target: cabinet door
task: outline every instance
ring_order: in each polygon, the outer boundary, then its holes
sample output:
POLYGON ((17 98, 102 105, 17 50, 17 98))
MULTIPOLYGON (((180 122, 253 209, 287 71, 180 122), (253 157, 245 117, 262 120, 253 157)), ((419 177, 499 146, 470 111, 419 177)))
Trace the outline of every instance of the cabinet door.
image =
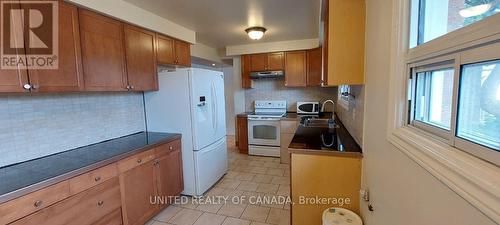
POLYGON ((327 58, 328 71, 327 76, 327 86, 335 86, 345 84, 364 84, 365 36, 365 0, 354 0, 350 1, 336 0, 329 0, 328 7, 328 28, 327 37, 328 41, 327 58))
POLYGON ((143 224, 146 222, 156 213, 158 206, 150 203, 150 196, 156 196, 157 191, 156 184, 156 180, 154 172, 154 162, 150 160, 150 162, 143 164, 125 172, 120 177, 121 194, 122 202, 123 217, 125 225, 134 225, 143 224))
MULTIPOLYGON (((0 92, 29 92, 29 88, 25 89, 22 87, 25 85, 29 85, 27 69, 20 67, 16 69, 4 69, 0 68, 0 92)), ((4 47, 11 46, 23 46, 24 38, 22 35, 18 36, 14 34, 12 40, 15 42, 10 44, 11 38, 4 40, 8 43, 3 43, 4 47)), ((16 58, 25 58, 24 48, 13 48, 9 54, 15 55, 16 58)), ((14 20, 11 25, 19 29, 23 27, 22 21, 18 20, 14 20)), ((10 8, 14 4, 6 4, 3 6, 10 8)), ((5 10, 10 10, 7 8, 5 8, 5 10)))
POLYGON ((157 34, 156 38, 157 40, 157 59, 158 63, 163 64, 175 64, 176 56, 175 58, 174 43, 174 39, 161 35, 157 34))
MULTIPOLYGON (((173 196, 178 196, 182 192, 184 188, 183 183, 183 177, 181 149, 177 148, 172 150, 167 154, 159 159, 156 164, 157 172, 158 196, 164 196, 168 197, 173 196)), ((163 204, 162 207, 166 207, 169 199, 166 199, 166 204, 163 204)))
MULTIPOLYGON (((53 70, 29 68, 29 76, 33 91, 46 92, 51 91, 55 91, 59 92, 64 91, 79 91, 83 89, 83 76, 80 43, 80 37, 78 15, 78 10, 76 6, 60 1, 58 3, 59 7, 58 14, 59 18, 58 23, 58 68, 53 70)), ((37 54, 37 51, 29 49, 28 54, 37 54)), ((50 33, 50 27, 48 27, 50 33)))
POLYGON ((307 86, 320 86, 321 84, 322 66, 322 62, 321 58, 322 54, 321 48, 315 48, 317 49, 312 49, 307 51, 307 86))
POLYGON ((125 46, 128 84, 131 91, 145 91, 158 90, 156 64, 155 37, 155 33, 130 25, 124 25, 124 32, 125 46))
POLYGON ((250 55, 250 69, 252 72, 255 71, 263 71, 267 70, 267 64, 268 58, 267 60, 268 54, 266 53, 262 53, 264 54, 254 54, 250 55))
POLYGON ((283 70, 284 68, 284 53, 282 52, 278 52, 274 53, 269 53, 268 56, 267 70, 283 70))
POLYGON ((290 87, 302 87, 306 86, 306 76, 307 72, 306 57, 306 51, 294 51, 292 52, 287 52, 285 56, 285 86, 290 87))
POLYGON ((248 154, 248 124, 247 117, 238 116, 237 119, 237 130, 238 146, 239 152, 243 154, 248 154))
POLYGON ((186 42, 175 40, 175 46, 176 64, 179 65, 188 67, 192 66, 191 65, 190 44, 186 42))
POLYGON ((241 58, 241 65, 242 83, 242 88, 252 88, 252 81, 250 78, 250 72, 251 68, 250 67, 250 56, 248 55, 242 55, 241 58))
POLYGON ((92 91, 125 91, 128 83, 127 81, 124 46, 123 41, 123 26, 121 22, 92 12, 87 10, 79 9, 80 29, 81 38, 82 56, 84 72, 85 89, 92 91))

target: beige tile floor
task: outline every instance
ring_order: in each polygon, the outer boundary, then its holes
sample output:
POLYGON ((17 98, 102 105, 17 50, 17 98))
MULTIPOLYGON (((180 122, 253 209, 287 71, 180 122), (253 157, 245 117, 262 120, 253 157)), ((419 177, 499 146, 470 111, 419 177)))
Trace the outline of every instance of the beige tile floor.
POLYGON ((149 225, 164 225, 168 224, 185 225, 290 225, 290 208, 288 204, 279 204, 282 202, 260 202, 255 199, 266 199, 263 197, 274 197, 278 196, 285 197, 289 196, 290 192, 290 176, 288 168, 288 164, 280 164, 279 159, 277 158, 250 156, 238 153, 233 138, 228 138, 228 149, 229 171, 214 187, 205 194, 205 197, 216 196, 228 197, 229 201, 220 203, 216 202, 209 204, 198 204, 192 201, 184 204, 175 204, 168 207, 146 224, 149 225), (235 196, 243 201, 239 203, 234 203, 230 200, 235 196), (242 199, 238 197, 246 196, 242 199))

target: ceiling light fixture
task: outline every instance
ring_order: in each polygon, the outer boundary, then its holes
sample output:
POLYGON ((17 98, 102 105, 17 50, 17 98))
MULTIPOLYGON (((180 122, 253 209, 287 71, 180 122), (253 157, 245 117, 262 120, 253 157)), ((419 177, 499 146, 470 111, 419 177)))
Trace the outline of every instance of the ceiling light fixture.
POLYGON ((263 27, 249 27, 251 28, 247 28, 245 31, 248 35, 251 38, 249 39, 257 40, 261 39, 266 31, 267 31, 267 29, 263 27))
POLYGON ((492 8, 493 4, 491 3, 486 3, 488 4, 483 4, 469 7, 461 10, 459 12, 460 16, 467 18, 480 15, 485 13, 489 11, 492 8))

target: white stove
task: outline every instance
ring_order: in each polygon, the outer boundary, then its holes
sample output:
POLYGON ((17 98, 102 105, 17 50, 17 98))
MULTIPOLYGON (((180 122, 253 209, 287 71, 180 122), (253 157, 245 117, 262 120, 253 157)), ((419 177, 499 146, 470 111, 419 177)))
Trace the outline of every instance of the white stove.
POLYGON ((249 155, 255 155, 276 157, 280 157, 280 120, 286 113, 286 101, 255 101, 254 106, 255 110, 254 113, 248 115, 248 128, 249 150, 249 155))

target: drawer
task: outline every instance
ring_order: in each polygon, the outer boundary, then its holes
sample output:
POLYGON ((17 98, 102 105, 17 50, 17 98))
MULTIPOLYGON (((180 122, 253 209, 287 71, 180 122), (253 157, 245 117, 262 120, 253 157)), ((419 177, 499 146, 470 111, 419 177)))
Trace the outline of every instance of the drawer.
POLYGON ((148 162, 154 159, 155 157, 154 149, 152 149, 134 155, 122 160, 118 162, 118 170, 121 174, 122 173, 143 164, 148 162))
POLYGON ((109 165, 89 172, 78 176, 73 178, 69 181, 70 187, 70 193, 73 195, 88 189, 104 182, 118 175, 118 171, 116 163, 114 163, 109 165))
POLYGON ((120 191, 118 178, 114 178, 86 191, 80 193, 58 203, 41 210, 33 214, 15 222, 9 225, 90 225, 95 223, 106 217, 110 214, 121 208, 120 191))
POLYGON ((62 200, 70 196, 69 189, 69 181, 64 181, 48 187, 29 194, 13 200, 7 202, 0 205, 0 224, 6 224, 26 216, 30 214, 38 211, 44 208, 62 200))
POLYGON ((280 131, 281 133, 294 134, 298 126, 298 122, 294 120, 282 120, 281 122, 281 126, 280 131))
POLYGON ((181 141, 182 140, 178 139, 162 145, 161 145, 155 148, 155 153, 157 157, 159 157, 165 155, 171 151, 181 149, 181 141))

